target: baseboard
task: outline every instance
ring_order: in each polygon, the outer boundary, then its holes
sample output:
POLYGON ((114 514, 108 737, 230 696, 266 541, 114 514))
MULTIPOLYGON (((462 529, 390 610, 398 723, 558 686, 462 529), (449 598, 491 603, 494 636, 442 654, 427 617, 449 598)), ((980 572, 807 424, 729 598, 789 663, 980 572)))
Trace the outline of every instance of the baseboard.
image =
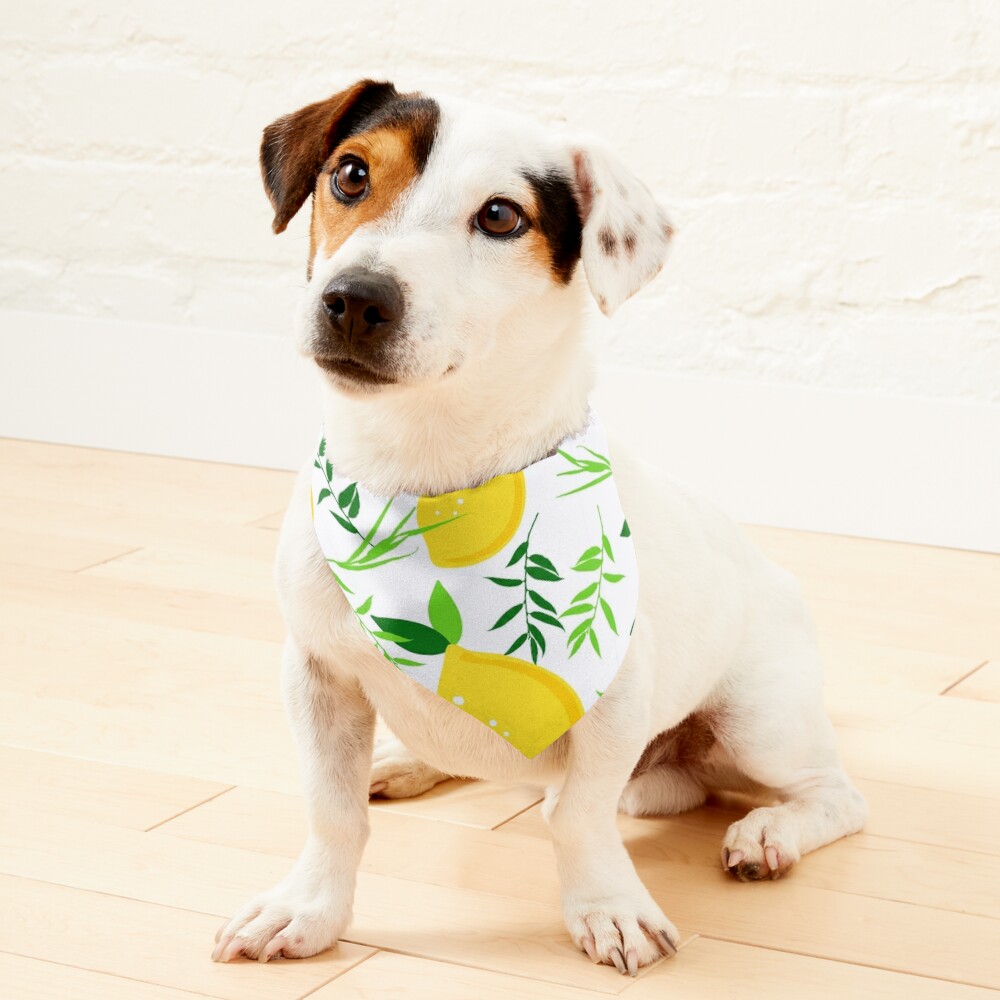
MULTIPOLYGON (((651 460, 746 522, 1000 552, 1000 405, 920 397, 895 397, 783 384, 769 384, 610 368, 602 372, 598 404, 611 429, 628 432, 651 460)), ((318 395, 314 373, 285 340, 269 336, 0 310, 0 436, 281 468, 296 468, 311 449, 318 426, 318 395)))

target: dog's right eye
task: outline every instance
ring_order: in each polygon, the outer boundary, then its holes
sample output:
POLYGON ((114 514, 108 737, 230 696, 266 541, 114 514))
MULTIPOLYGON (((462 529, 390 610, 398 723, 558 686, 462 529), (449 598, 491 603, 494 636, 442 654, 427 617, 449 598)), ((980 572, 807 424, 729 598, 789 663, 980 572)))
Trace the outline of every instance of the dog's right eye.
POLYGON ((367 165, 357 157, 350 157, 341 162, 334 172, 331 181, 332 193, 342 201, 355 201, 359 199, 367 192, 369 184, 369 173, 367 165))

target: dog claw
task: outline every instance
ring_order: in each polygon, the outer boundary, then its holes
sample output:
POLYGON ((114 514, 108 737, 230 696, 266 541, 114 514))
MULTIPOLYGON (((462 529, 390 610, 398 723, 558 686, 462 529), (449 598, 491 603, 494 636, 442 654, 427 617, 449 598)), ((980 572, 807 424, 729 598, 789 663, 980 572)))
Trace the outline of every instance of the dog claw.
POLYGON ((623 974, 627 974, 627 970, 623 956, 619 947, 615 947, 611 952, 611 957, 618 971, 623 974))
POLYGON ((663 930, 656 933, 656 939, 666 957, 674 957, 676 954, 676 947, 663 930))
POLYGON ((737 867, 744 857, 743 851, 733 851, 728 854, 726 867, 730 870, 737 867))
POLYGON ((583 947, 590 960, 595 963, 598 962, 595 944, 592 936, 589 936, 583 939, 583 947))
POLYGON ((772 873, 776 873, 779 868, 778 852, 772 845, 765 848, 764 854, 766 862, 772 873))
POLYGON ((232 935, 224 935, 217 939, 217 944, 211 955, 211 960, 214 962, 220 962, 222 959, 222 955, 232 939, 232 935))
POLYGON ((626 953, 626 964, 628 975, 633 978, 637 976, 638 970, 638 956, 635 949, 629 949, 626 953))

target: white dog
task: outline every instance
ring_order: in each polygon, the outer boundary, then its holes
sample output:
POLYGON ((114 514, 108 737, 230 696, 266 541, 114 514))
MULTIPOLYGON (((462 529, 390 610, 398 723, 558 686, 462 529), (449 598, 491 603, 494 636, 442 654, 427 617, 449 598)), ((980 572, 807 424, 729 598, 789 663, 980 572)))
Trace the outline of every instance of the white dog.
MULTIPOLYGON (((569 934, 591 958, 629 973, 674 952, 679 935, 637 876, 616 828, 616 810, 638 815, 675 813, 698 806, 712 789, 768 790, 773 805, 754 809, 729 828, 722 845, 722 865, 741 880, 779 877, 806 853, 862 828, 867 808, 844 774, 821 698, 821 667, 811 622, 795 581, 752 548, 725 517, 613 445, 615 477, 643 570, 631 646, 610 689, 564 735, 530 759, 485 726, 388 664, 360 626, 320 549, 310 514, 310 465, 300 477, 281 533, 276 577, 289 634, 283 657, 283 691, 304 766, 310 835, 286 879, 245 906, 219 933, 214 959, 307 957, 334 945, 349 923, 359 860, 368 835, 368 796, 411 797, 452 775, 544 785, 569 934), (372 754, 376 711, 399 738, 372 754)), ((327 456, 335 469, 375 494, 434 496, 476 485, 535 464, 586 424, 594 369, 580 330, 587 286, 607 315, 660 271, 673 231, 649 191, 616 156, 591 140, 575 141, 519 117, 459 101, 398 94, 389 83, 365 82, 278 120, 265 130, 260 159, 278 233, 313 195, 307 295, 298 328, 298 348, 316 362, 323 376, 327 456)))

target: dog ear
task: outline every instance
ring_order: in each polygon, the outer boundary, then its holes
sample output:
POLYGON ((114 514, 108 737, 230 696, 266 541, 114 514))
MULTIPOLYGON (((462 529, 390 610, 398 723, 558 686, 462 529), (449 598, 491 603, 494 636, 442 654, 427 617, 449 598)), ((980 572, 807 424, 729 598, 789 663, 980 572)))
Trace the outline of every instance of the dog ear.
POLYGON ((313 190, 316 178, 331 152, 348 133, 353 125, 398 95, 392 83, 374 81, 366 79, 339 93, 278 119, 264 129, 260 152, 260 164, 264 186, 275 212, 272 231, 279 233, 283 231, 313 190))
POLYGON ((610 316, 618 306, 653 278, 663 266, 674 231, 663 209, 646 186, 608 149, 594 140, 572 147, 572 153, 577 196, 583 225, 581 256, 589 286, 603 313, 610 316))

